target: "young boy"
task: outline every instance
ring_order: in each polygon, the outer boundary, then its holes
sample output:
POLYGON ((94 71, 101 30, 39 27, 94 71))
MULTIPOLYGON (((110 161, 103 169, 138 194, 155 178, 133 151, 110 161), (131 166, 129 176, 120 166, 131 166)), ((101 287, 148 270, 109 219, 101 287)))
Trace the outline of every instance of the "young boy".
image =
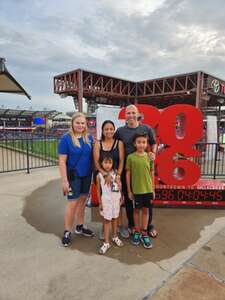
POLYGON ((148 138, 147 134, 141 134, 139 133, 134 136, 133 142, 136 150, 133 154, 128 155, 126 163, 126 179, 128 194, 130 201, 134 201, 134 220, 135 226, 133 229, 132 240, 132 244, 139 245, 141 241, 143 245, 146 249, 152 248, 151 240, 147 232, 148 223, 149 215, 149 208, 152 204, 152 201, 154 197, 153 180, 153 161, 149 157, 146 151, 148 144, 148 138), (141 220, 139 212, 141 210, 142 215, 141 220), (140 228, 140 221, 141 221, 141 231, 140 228))

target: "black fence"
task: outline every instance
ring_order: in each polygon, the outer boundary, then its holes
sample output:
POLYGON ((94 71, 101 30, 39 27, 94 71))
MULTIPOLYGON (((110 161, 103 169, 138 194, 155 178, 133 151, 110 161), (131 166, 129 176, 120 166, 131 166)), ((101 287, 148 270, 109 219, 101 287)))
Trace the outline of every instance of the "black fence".
POLYGON ((215 179, 217 178, 221 178, 221 177, 225 178, 225 143, 201 143, 196 145, 196 149, 200 152, 200 157, 195 159, 194 161, 200 166, 201 170, 201 176, 205 176, 210 177, 215 179))
POLYGON ((29 173, 31 169, 47 167, 54 166, 58 164, 58 155, 57 151, 58 143, 58 138, 32 136, 28 138, 0 139, 0 173, 25 170, 29 173))
MULTIPOLYGON (((55 137, 37 136, 29 136, 21 138, 0 139, 0 173, 15 171, 25 170, 29 173, 31 169, 54 166, 58 165, 58 155, 57 151, 59 139, 55 137)), ((195 146, 200 153, 200 157, 194 159, 194 162, 200 166, 201 170, 201 177, 218 178, 225 178, 225 144, 209 143, 202 143, 195 146)))

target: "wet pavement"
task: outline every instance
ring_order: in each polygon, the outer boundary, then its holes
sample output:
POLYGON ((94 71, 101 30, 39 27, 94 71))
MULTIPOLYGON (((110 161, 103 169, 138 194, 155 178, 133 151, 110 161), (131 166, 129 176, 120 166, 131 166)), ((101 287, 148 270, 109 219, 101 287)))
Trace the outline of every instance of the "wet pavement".
MULTIPOLYGON (((63 197, 60 187, 60 182, 57 167, 47 169, 35 170, 30 174, 20 173, 4 174, 0 175, 0 231, 1 235, 0 244, 1 253, 0 260, 0 299, 80 299, 182 299, 223 299, 225 278, 225 210, 199 209, 154 209, 154 223, 159 233, 158 238, 153 240, 153 249, 147 250, 140 246, 136 247, 132 246, 129 241, 125 239, 125 245, 121 250, 113 246, 104 258, 97 253, 100 242, 97 237, 89 238, 73 235, 73 244, 71 248, 65 248, 61 246, 60 240, 63 229, 63 220, 66 201, 63 197), (213 287, 210 293, 208 286, 213 287)), ((97 234, 101 227, 97 209, 86 208, 87 225, 92 227, 97 234)))
MULTIPOLYGON (((156 227, 160 234, 159 238, 153 240, 154 247, 150 252, 141 246, 135 247, 131 245, 129 240, 125 241, 125 247, 120 249, 115 247, 108 252, 107 256, 127 264, 141 264, 149 261, 156 262, 169 258, 184 250, 197 241, 200 237, 200 232, 207 226, 211 225, 216 218, 225 216, 225 210, 185 209, 177 209, 155 208, 153 220, 156 227)), ((63 222, 66 200, 63 198, 60 187, 60 180, 55 180, 48 183, 35 191, 25 199, 25 203, 22 215, 30 225, 40 232, 53 234, 60 238, 62 234, 63 222)), ((77 250, 89 254, 96 254, 101 243, 97 238, 90 239, 79 236, 74 236, 74 243, 70 250, 77 250), (88 239, 88 248, 87 245, 87 239, 88 239)), ((98 215, 98 209, 94 207, 91 215, 91 208, 86 209, 88 217, 88 225, 92 227, 98 238, 98 232, 101 228, 100 222, 90 222, 93 220, 99 220, 98 215)))

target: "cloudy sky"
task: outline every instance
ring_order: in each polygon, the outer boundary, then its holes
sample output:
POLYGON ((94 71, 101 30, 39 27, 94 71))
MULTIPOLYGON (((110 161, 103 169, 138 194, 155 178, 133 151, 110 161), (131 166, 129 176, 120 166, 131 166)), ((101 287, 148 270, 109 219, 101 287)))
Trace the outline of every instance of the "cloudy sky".
POLYGON ((97 0, 53 0, 0 0, 0 57, 6 58, 6 65, 11 74, 18 80, 32 97, 32 101, 27 100, 24 96, 0 94, 0 107, 25 109, 31 107, 35 109, 55 109, 61 111, 74 110, 71 98, 62 99, 53 93, 53 76, 74 69, 81 68, 132 80, 140 80, 147 79, 199 70, 203 70, 225 79, 225 0, 137 0, 97 0))

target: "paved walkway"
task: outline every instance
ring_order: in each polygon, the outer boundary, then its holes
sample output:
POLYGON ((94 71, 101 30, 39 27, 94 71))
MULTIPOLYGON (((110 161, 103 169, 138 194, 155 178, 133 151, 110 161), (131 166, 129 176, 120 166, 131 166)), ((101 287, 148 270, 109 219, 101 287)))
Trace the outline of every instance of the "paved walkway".
MULTIPOLYGON (((72 248, 68 249, 61 246, 60 237, 62 233, 65 204, 60 187, 60 182, 57 168, 32 170, 31 174, 21 173, 0 174, 0 231, 1 235, 0 244, 0 300, 7 300, 21 299, 25 300, 77 299, 81 300, 98 299, 132 299, 195 299, 225 300, 225 270, 224 266, 225 258, 225 210, 197 209, 154 209, 154 222, 160 234, 154 242, 153 249, 149 250, 132 246, 129 241, 125 241, 125 247, 121 249, 113 247, 106 256, 101 256, 96 253, 100 244, 97 238, 87 238, 74 236, 72 248)), ((97 233, 101 225, 97 220, 97 211, 87 208, 87 222, 97 233)))

